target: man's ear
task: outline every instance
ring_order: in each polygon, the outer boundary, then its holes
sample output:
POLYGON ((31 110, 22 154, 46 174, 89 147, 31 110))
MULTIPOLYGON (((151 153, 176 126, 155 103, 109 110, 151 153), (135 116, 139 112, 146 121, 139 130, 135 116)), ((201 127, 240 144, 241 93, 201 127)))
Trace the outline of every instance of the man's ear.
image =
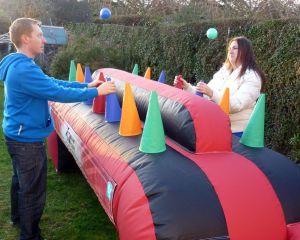
POLYGON ((20 39, 21 39, 22 46, 24 43, 25 45, 28 44, 29 40, 29 36, 25 34, 22 34, 20 39))

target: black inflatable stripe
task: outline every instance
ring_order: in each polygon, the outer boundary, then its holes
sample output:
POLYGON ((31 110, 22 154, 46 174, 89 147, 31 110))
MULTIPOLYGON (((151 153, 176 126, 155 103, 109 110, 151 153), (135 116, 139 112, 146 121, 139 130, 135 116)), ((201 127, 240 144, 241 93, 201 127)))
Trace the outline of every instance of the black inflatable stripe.
MULTIPOLYGON (((190 151, 195 152, 196 148, 196 138, 194 124, 190 114, 188 110, 180 103, 164 97, 160 96, 158 97, 160 107, 163 124, 164 126, 165 134, 172 139, 190 151)), ((131 86, 132 91, 133 91, 140 118, 143 121, 145 121, 150 96, 150 92, 142 88, 135 86, 131 86)), ((122 104, 124 87, 124 82, 114 78, 115 83, 117 87, 117 93, 120 104, 122 104)))
POLYGON ((214 189, 204 173, 196 164, 175 151, 168 147, 166 152, 158 156, 154 155, 137 154, 135 157, 129 160, 130 166, 134 168, 143 186, 146 195, 149 201, 156 233, 157 239, 201 239, 210 237, 227 235, 227 229, 224 214, 214 189))
POLYGON ((250 148, 243 145, 239 143, 239 138, 234 136, 233 137, 233 151, 245 157, 253 162, 265 175, 269 180, 273 187, 280 201, 283 208, 284 213, 287 224, 291 223, 300 222, 300 190, 299 186, 300 178, 300 166, 291 161, 287 157, 269 149, 265 148, 250 148))

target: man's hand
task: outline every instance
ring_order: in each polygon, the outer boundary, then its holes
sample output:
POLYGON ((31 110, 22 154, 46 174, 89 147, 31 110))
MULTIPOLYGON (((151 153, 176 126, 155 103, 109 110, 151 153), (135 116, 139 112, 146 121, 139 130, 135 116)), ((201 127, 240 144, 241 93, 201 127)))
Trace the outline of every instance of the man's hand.
POLYGON ((89 83, 88 84, 88 88, 98 87, 99 86, 103 83, 104 83, 104 81, 96 80, 93 81, 89 83))
POLYGON ((114 82, 106 82, 102 83, 98 88, 97 86, 98 94, 99 95, 105 95, 116 92, 116 88, 114 82))

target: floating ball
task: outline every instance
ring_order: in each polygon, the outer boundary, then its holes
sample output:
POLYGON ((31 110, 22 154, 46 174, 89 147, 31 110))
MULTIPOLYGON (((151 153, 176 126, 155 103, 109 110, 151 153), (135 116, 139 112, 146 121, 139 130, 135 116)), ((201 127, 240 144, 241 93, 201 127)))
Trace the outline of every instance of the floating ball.
POLYGON ((99 18, 103 20, 110 18, 111 14, 111 12, 109 8, 102 8, 100 11, 99 18))
POLYGON ((206 33, 207 37, 212 40, 216 38, 217 38, 218 34, 217 30, 214 28, 209 28, 206 33))

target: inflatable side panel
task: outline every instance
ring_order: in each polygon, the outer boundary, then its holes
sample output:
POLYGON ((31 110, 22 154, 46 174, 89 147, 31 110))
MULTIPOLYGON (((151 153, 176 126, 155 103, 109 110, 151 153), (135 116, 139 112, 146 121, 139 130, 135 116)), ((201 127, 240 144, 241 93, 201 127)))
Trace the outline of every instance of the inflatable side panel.
POLYGON ((282 207, 284 211, 285 217, 287 223, 291 223, 300 222, 300 189, 299 185, 300 181, 300 167, 286 157, 276 152, 266 148, 250 148, 239 143, 239 138, 233 136, 233 151, 245 157, 253 162, 265 175, 269 180, 273 187, 281 203, 282 207))
MULTIPOLYGON (((123 138, 118 135, 118 124, 108 124, 104 122, 104 116, 92 113, 89 107, 83 104, 60 104, 56 103, 52 105, 57 128, 62 128, 61 122, 67 122, 71 132, 71 125, 74 132, 81 136, 81 140, 88 146, 91 156, 97 154, 91 164, 86 161, 86 156, 78 163, 108 214, 111 215, 106 199, 102 199, 106 190, 101 181, 101 177, 94 173, 103 167, 109 176, 109 180, 116 183, 113 199, 113 218, 111 218, 115 223, 121 239, 150 239, 154 236, 158 239, 202 239, 219 237, 215 239, 227 239, 227 228, 223 211, 213 187, 203 172, 192 162, 168 147, 166 153, 149 155, 139 152, 138 148, 140 141, 140 136, 123 138), (63 118, 58 119, 55 115, 58 111, 63 118), (94 129, 94 136, 89 130, 94 129), (149 232, 152 228, 153 234, 149 232)), ((86 148, 81 145, 81 149, 86 148)))
POLYGON ((59 135, 73 155, 78 165, 96 194, 101 204, 113 223, 115 223, 121 239, 130 239, 134 240, 143 239, 155 239, 155 233, 148 201, 142 188, 133 170, 107 142, 113 142, 114 136, 110 133, 114 132, 117 137, 116 126, 114 125, 102 124, 97 120, 98 116, 92 113, 87 105, 52 103, 52 111, 55 122, 55 126, 59 135), (98 127, 100 133, 107 137, 110 136, 110 140, 104 141, 92 127, 98 127), (112 195, 110 201, 107 195, 107 190, 108 182, 112 187, 112 195), (86 122, 79 116, 86 116, 85 120, 89 119, 92 122, 86 122), (88 118, 89 114, 93 114, 95 118, 88 118), (142 218, 144 224, 139 224, 142 218), (75 111, 82 107, 81 111, 75 111))
POLYGON ((58 169, 58 146, 57 141, 58 141, 57 137, 57 133, 55 131, 51 133, 51 134, 48 138, 48 151, 51 158, 53 162, 55 168, 57 172, 58 169))

